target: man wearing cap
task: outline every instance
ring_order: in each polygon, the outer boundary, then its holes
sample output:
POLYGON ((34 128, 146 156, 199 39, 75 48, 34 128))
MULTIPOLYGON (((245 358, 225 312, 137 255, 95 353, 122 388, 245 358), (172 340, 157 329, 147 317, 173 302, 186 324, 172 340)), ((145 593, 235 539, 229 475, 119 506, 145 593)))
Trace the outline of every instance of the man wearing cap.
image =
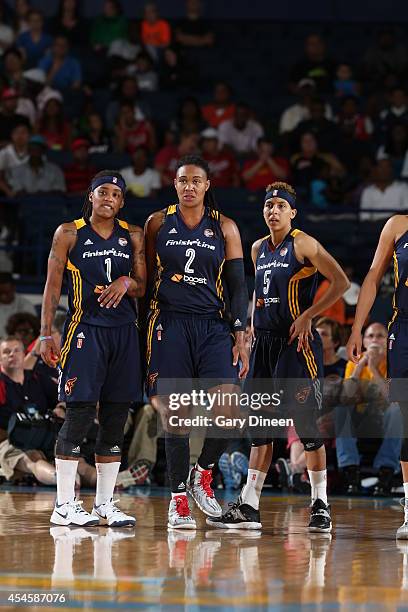
MULTIPOLYGON (((282 134, 290 132, 296 129, 300 122, 310 118, 310 109, 312 101, 316 91, 316 85, 314 80, 309 78, 303 78, 297 83, 296 92, 299 101, 284 110, 281 116, 279 126, 279 133, 282 134)), ((325 118, 331 120, 333 116, 330 105, 326 103, 325 106, 325 118)))
POLYGON ((0 98, 1 102, 0 111, 0 146, 7 144, 10 140, 11 133, 14 127, 19 124, 25 124, 30 129, 30 122, 24 115, 17 113, 17 109, 19 98, 18 92, 14 89, 10 88, 6 88, 1 93, 0 98))
POLYGON ((220 150, 219 146, 218 133, 216 129, 209 127, 202 131, 201 136, 201 142, 202 156, 207 162, 209 166, 211 174, 211 185, 214 187, 238 187, 240 183, 239 176, 239 168, 236 160, 232 153, 224 149, 220 150))
POLYGON ((8 182, 13 194, 19 193, 56 192, 60 191, 65 192, 66 189, 64 176, 60 168, 46 159, 45 154, 47 147, 45 139, 39 135, 33 135, 29 141, 29 159, 24 163, 10 171, 8 182))
POLYGON ((71 148, 73 156, 73 162, 67 165, 64 171, 66 184, 68 193, 85 193, 92 178, 96 172, 96 168, 90 163, 89 156, 89 142, 84 138, 77 138, 72 143, 71 148))

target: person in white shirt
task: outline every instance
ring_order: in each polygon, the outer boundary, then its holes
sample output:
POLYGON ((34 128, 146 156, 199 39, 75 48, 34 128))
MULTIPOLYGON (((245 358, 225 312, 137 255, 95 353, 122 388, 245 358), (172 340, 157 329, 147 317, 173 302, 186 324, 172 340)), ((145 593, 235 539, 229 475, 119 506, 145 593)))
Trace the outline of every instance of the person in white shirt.
POLYGON ((218 132, 220 147, 226 146, 231 148, 237 155, 247 155, 251 153, 256 152, 257 148, 258 139, 264 135, 264 131, 261 125, 255 120, 250 118, 250 110, 248 106, 244 104, 237 104, 235 112, 234 118, 229 120, 224 121, 219 125, 218 132))
POLYGON ((9 170, 24 163, 28 160, 28 144, 30 136, 29 130, 25 124, 16 125, 11 133, 11 143, 0 150, 0 191, 9 197, 12 197, 12 191, 7 183, 5 179, 9 170))
POLYGON ((408 210, 408 188, 404 183, 394 180, 392 165, 390 159, 380 159, 374 168, 372 184, 368 186, 363 190, 360 203, 360 220, 365 221, 374 221, 385 218, 389 218, 395 212, 408 210), (363 212, 366 210, 373 210, 383 211, 381 212, 363 212))
POLYGON ((158 171, 148 167, 148 150, 144 147, 139 147, 133 154, 132 159, 133 165, 125 168, 120 171, 126 183, 128 191, 137 197, 154 197, 161 185, 160 175, 158 171))
POLYGON ((0 338, 4 337, 6 333, 6 325, 10 316, 19 312, 24 312, 37 315, 34 305, 28 300, 22 296, 16 293, 16 287, 12 275, 6 272, 0 272, 0 338))
MULTIPOLYGON (((316 90, 316 85, 312 78, 303 78, 298 82, 297 87, 298 102, 290 106, 284 110, 281 116, 279 124, 279 133, 282 134, 291 132, 296 129, 301 122, 310 118, 310 109, 316 90)), ((326 103, 325 106, 325 118, 329 120, 333 120, 333 114, 330 105, 326 103)))

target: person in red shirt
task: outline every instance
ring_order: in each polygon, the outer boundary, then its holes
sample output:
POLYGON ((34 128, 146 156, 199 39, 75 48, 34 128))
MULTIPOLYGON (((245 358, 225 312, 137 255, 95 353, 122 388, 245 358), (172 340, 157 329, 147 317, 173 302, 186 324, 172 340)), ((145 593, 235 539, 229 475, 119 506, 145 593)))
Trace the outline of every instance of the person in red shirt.
POLYGON ((160 149, 155 158, 155 168, 160 174, 162 187, 170 186, 174 186, 174 178, 177 162, 181 157, 199 152, 198 151, 198 147, 199 135, 195 132, 182 135, 178 146, 175 144, 165 144, 165 146, 160 149))
POLYGON ((155 150, 156 141, 154 128, 152 124, 144 118, 138 116, 137 110, 136 113, 134 107, 129 101, 121 104, 120 112, 117 126, 115 130, 116 134, 116 145, 117 151, 132 154, 141 146, 146 147, 151 152, 155 150))
POLYGON ((145 47, 162 48, 169 46, 171 39, 171 29, 169 23, 165 20, 159 18, 157 7, 153 2, 149 2, 145 5, 144 12, 144 18, 141 25, 141 39, 145 47))
POLYGON ((218 132, 213 128, 208 128, 201 133, 202 139, 201 145, 202 155, 209 165, 211 177, 211 185, 214 187, 238 187, 240 183, 238 163, 232 153, 228 151, 219 149, 218 132))
POLYGON ((71 164, 67 165, 64 171, 67 190, 70 193, 83 193, 87 191, 90 181, 96 172, 96 168, 90 164, 89 157, 89 142, 83 138, 78 138, 73 141, 71 148, 74 160, 71 164))
POLYGON ((202 109, 202 115, 205 120, 211 127, 216 128, 224 121, 233 118, 235 113, 235 105, 231 100, 231 90, 228 84, 224 82, 219 82, 215 85, 213 102, 203 106, 202 109))
POLYGON ((274 149, 272 142, 263 137, 258 140, 257 147, 257 158, 245 162, 242 171, 242 178, 247 189, 255 191, 263 189, 269 184, 278 181, 285 181, 288 179, 290 168, 288 160, 284 158, 273 156, 274 149))

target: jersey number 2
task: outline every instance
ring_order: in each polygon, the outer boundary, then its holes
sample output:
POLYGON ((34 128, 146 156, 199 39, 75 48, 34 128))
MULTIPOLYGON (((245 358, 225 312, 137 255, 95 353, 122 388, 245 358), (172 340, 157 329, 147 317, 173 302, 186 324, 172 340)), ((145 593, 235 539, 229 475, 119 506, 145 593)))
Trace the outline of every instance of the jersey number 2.
POLYGON ((190 274, 194 273, 194 269, 190 267, 194 259, 196 254, 194 249, 188 248, 190 249, 187 249, 185 254, 188 259, 187 263, 186 261, 185 269, 184 269, 186 273, 190 274))
POLYGON ((111 274, 112 263, 111 258, 107 258, 105 259, 106 269, 106 273, 109 283, 112 283, 111 274))

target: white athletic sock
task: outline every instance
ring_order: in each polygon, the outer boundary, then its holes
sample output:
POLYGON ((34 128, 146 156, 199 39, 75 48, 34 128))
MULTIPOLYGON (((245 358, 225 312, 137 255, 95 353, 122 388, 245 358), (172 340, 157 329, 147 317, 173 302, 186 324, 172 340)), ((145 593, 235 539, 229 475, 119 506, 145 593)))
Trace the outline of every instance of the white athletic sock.
POLYGON ((78 460, 70 460, 55 458, 56 469, 57 491, 57 503, 60 505, 75 499, 75 481, 78 464, 78 460))
POLYGON ((248 504, 255 509, 259 510, 259 502, 264 482, 267 474, 258 470, 248 469, 247 481, 243 488, 240 496, 243 504, 248 504))
POLYGON ((321 499, 327 505, 327 470, 325 469, 320 471, 314 471, 308 470, 308 473, 311 486, 311 491, 312 505, 317 499, 321 499))
POLYGON ((96 488, 95 507, 112 500, 117 477, 121 463, 117 462, 102 463, 96 462, 97 479, 96 488))
POLYGON ((174 492, 171 493, 172 499, 173 499, 178 496, 187 496, 187 493, 186 492, 182 492, 172 493, 174 492))
POLYGON ((405 497, 404 506, 405 515, 404 520, 406 522, 408 522, 408 482, 404 482, 403 484, 404 492, 404 499, 405 497))

